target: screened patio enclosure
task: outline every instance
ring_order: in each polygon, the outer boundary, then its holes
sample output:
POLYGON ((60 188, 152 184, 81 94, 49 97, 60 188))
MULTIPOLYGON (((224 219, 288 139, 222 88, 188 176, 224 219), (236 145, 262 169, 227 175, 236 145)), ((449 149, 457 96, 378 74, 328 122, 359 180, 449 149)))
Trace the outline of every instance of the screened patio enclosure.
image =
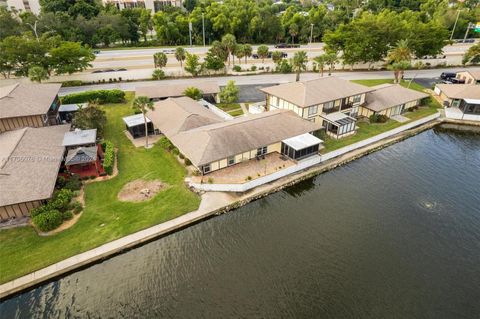
POLYGON ((298 160, 317 154, 322 147, 319 145, 324 142, 320 139, 311 134, 308 133, 286 139, 282 141, 281 148, 281 153, 291 158, 291 159, 298 160))
POLYGON ((356 119, 345 114, 341 112, 335 112, 337 113, 326 114, 322 114, 323 124, 328 135, 338 139, 355 133, 356 129, 356 119))
MULTIPOLYGON (((143 114, 135 114, 135 115, 124 117, 123 120, 126 126, 127 131, 129 131, 129 132, 133 138, 145 137, 145 126, 143 114)), ((155 132, 153 124, 149 118, 148 117, 146 118, 147 122, 148 134, 152 136, 155 132)))

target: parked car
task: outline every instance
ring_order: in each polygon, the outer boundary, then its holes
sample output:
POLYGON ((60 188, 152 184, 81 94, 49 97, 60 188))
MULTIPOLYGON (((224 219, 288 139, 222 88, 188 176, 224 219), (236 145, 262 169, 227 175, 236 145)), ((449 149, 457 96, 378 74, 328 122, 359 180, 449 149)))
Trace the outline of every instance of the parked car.
POLYGON ((448 80, 450 81, 451 79, 456 77, 456 73, 452 72, 443 72, 442 74, 441 72, 440 78, 443 80, 448 80))
MULTIPOLYGON (((255 54, 252 54, 252 58, 257 59, 259 59, 260 58, 258 54, 257 53, 253 53, 255 54)), ((267 58, 272 58, 273 53, 272 52, 268 52, 266 59, 267 58)), ((284 52, 282 52, 282 58, 284 58, 288 57, 288 54, 284 52)))
POLYGON ((125 68, 120 68, 116 70, 117 72, 120 71, 127 71, 127 69, 125 68))
POLYGON ((100 52, 100 50, 96 49, 94 50, 93 51, 94 54, 99 54, 100 52))
POLYGON ((290 44, 284 43, 280 43, 273 46, 276 48, 300 48, 300 44, 290 44))
POLYGON ((167 54, 175 54, 175 50, 173 49, 165 49, 161 51, 164 53, 167 54))
POLYGON ((91 72, 93 73, 103 73, 103 70, 95 70, 93 71, 91 72))

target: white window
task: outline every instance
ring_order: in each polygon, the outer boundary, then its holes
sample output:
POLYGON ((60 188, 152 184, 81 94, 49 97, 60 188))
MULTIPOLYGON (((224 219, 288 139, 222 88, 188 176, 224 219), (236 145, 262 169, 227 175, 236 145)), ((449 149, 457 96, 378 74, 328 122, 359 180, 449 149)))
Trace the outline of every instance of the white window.
POLYGON ((322 107, 326 110, 331 109, 334 107, 334 101, 329 101, 331 102, 324 103, 324 107, 322 107))
POLYGON ((265 147, 258 148, 257 151, 257 152, 256 156, 261 156, 266 154, 267 152, 267 146, 263 146, 265 147))
POLYGON ((234 165, 235 163, 235 156, 230 156, 232 157, 228 157, 227 162, 228 162, 228 166, 234 165))
POLYGON ((361 101, 361 95, 357 95, 353 97, 353 103, 360 103, 361 101))
POLYGON ((308 116, 312 116, 317 114, 318 108, 318 106, 316 105, 314 106, 310 106, 308 109, 308 116))
POLYGON ((209 173, 211 171, 211 167, 210 164, 205 165, 203 166, 203 170, 204 174, 209 173))

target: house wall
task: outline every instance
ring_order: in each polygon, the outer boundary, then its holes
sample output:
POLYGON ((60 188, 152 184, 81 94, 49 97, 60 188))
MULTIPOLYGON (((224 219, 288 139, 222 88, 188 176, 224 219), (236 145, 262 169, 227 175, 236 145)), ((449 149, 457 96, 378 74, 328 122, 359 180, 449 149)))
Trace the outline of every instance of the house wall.
POLYGON ((476 79, 474 78, 473 77, 469 72, 465 71, 460 71, 462 72, 457 72, 456 78, 459 79, 463 79, 465 80, 465 84, 474 84, 476 83, 476 79))
POLYGON ((3 132, 17 129, 25 127, 39 127, 48 126, 48 115, 37 115, 35 116, 20 117, 8 118, 0 119, 0 132, 3 132), (47 119, 44 121, 43 116, 47 119))
MULTIPOLYGON (((257 153, 257 149, 255 149, 239 154, 233 155, 231 155, 235 157, 235 164, 255 158, 257 153)), ((210 163, 211 172, 224 168, 228 166, 228 158, 225 158, 220 160, 213 162, 210 163)), ((276 152, 280 153, 281 151, 281 142, 280 142, 268 145, 267 146, 267 154, 274 152, 276 152)), ((201 168, 200 171, 202 171, 201 168)))
POLYGON ((33 209, 42 205, 42 201, 29 201, 31 202, 27 202, 10 205, 4 206, 0 206, 0 219, 1 221, 17 217, 25 217, 30 215, 31 214, 29 212, 33 209))

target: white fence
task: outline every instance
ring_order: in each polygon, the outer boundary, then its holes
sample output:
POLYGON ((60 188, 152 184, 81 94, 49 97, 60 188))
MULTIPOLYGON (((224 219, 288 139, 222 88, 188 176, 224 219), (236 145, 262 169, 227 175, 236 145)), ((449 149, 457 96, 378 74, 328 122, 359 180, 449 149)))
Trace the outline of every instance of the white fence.
POLYGON ((208 184, 190 183, 190 186, 200 190, 207 191, 241 192, 247 191, 251 189, 303 170, 330 159, 337 157, 354 150, 379 141, 418 126, 434 120, 440 117, 440 112, 426 117, 401 126, 386 132, 377 135, 368 139, 358 142, 319 156, 314 156, 298 162, 296 165, 284 169, 263 177, 258 178, 242 184, 208 184))
POLYGON ((214 105, 203 99, 199 100, 201 101, 197 101, 202 105, 205 106, 214 113, 220 117, 226 120, 230 120, 234 118, 234 117, 220 109, 214 105))
POLYGON ((322 162, 342 155, 349 152, 363 147, 370 144, 377 142, 381 140, 395 135, 399 133, 421 125, 434 120, 440 117, 440 113, 436 113, 434 114, 420 119, 401 126, 391 130, 361 141, 356 143, 354 143, 336 150, 322 155, 321 160, 322 162))

